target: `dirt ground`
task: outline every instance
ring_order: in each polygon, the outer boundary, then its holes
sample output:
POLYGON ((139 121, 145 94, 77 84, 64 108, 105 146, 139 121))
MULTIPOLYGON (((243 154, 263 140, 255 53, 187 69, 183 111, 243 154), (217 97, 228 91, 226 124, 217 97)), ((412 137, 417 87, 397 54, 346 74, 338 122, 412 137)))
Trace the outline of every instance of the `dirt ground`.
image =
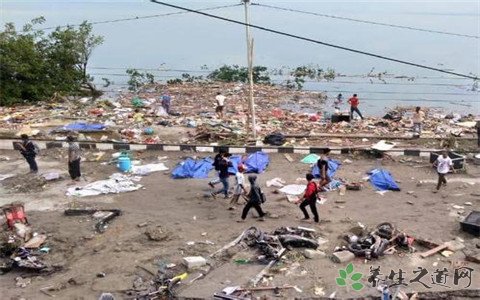
MULTIPOLYGON (((460 263, 473 269, 471 289, 480 289, 480 269, 478 264, 466 262, 461 250, 447 258, 437 254, 425 259, 420 258, 419 253, 427 249, 417 246, 418 253, 399 253, 368 261, 358 258, 353 261, 355 271, 364 274, 362 281, 366 287, 360 292, 335 284, 339 268, 345 268, 346 264, 336 264, 329 258, 336 246, 342 245, 342 235, 360 222, 370 228, 387 221, 415 237, 427 238, 438 243, 457 238, 463 239, 467 247, 474 247, 480 240, 460 231, 458 211, 453 205, 465 206, 459 213, 465 215, 472 210, 479 210, 480 167, 469 164, 466 173, 452 174, 448 186, 439 193, 432 193, 436 174, 425 158, 398 157, 381 162, 368 158, 345 155, 332 157, 343 161, 348 158, 353 163, 341 165, 337 177, 358 181, 365 177, 368 170, 381 165, 392 173, 403 191, 378 194, 367 182, 362 191, 349 191, 342 197, 337 191, 326 193, 327 203, 318 206, 321 220, 320 224, 302 222, 300 209, 280 194, 273 194, 274 188, 266 188, 265 181, 278 176, 292 184, 308 171, 310 166, 298 162, 306 155, 291 154, 295 161, 289 163, 282 154, 270 154, 271 162, 266 172, 258 176, 268 199, 263 208, 273 216, 260 223, 250 214, 245 223, 237 223, 242 208, 229 212, 227 201, 220 197, 214 199, 204 196, 209 193, 208 180, 174 180, 165 172, 158 172, 142 178, 140 182, 145 188, 129 193, 82 198, 65 197, 65 193, 69 180, 65 168, 66 155, 59 150, 44 151, 38 160, 41 172, 60 171, 65 179, 53 182, 32 181, 24 174, 28 172, 27 165, 17 152, 0 151, 0 157, 8 156, 10 160, 0 162, 0 173, 22 175, 3 181, 0 190, 0 205, 20 200, 26 203, 28 219, 35 232, 48 234, 47 244, 51 249, 42 259, 61 270, 49 275, 12 272, 0 276, 0 292, 2 299, 72 299, 97 299, 102 292, 111 292, 119 299, 126 299, 125 291, 131 289, 134 281, 139 276, 147 280, 151 275, 143 269, 155 272, 160 264, 173 263, 180 266, 182 257, 193 255, 208 256, 234 239, 244 230, 253 225, 268 232, 282 226, 305 226, 315 228, 319 236, 329 241, 320 247, 327 256, 306 260, 299 250, 292 250, 263 285, 278 286, 285 284, 296 285, 302 292, 293 289, 285 291, 279 299, 310 298, 335 293, 338 298, 372 295, 380 296, 380 292, 366 281, 372 267, 380 266, 383 276, 402 270, 407 282, 415 277, 413 271, 422 266, 431 273, 422 280, 433 288, 427 289, 417 282, 401 289, 407 292, 415 291, 463 289, 467 282, 463 279, 457 287, 451 283, 455 265, 460 263), (69 207, 121 208, 123 214, 111 222, 105 233, 96 234, 91 217, 64 216, 63 210, 69 207), (449 287, 431 285, 434 270, 446 268, 450 271, 449 287), (144 233, 160 226, 169 235, 161 241, 150 241, 144 233), (32 280, 25 288, 16 287, 14 279, 19 276, 32 280), (51 287, 50 296, 40 292, 40 288, 51 287), (30 193, 20 187, 32 183, 30 193), (137 226, 147 221, 145 228, 137 226), (187 245, 188 241, 195 241, 195 245, 187 245), (214 243, 200 243, 207 240, 214 243)), ((234 264, 233 259, 255 258, 258 254, 253 250, 244 250, 223 261, 215 261, 213 269, 203 278, 179 289, 179 297, 212 299, 213 294, 228 286, 244 285, 264 267, 255 263, 243 265, 234 264)), ((106 178, 117 171, 115 165, 100 165, 101 161, 83 162, 83 172, 87 182, 106 178)), ((171 170, 183 157, 206 154, 179 152, 152 152, 135 153, 135 157, 145 163, 156 161, 157 157, 168 156, 167 165, 171 170)), ((254 293, 273 298, 273 292, 254 293)), ((107 153, 104 160, 111 156, 107 153)))

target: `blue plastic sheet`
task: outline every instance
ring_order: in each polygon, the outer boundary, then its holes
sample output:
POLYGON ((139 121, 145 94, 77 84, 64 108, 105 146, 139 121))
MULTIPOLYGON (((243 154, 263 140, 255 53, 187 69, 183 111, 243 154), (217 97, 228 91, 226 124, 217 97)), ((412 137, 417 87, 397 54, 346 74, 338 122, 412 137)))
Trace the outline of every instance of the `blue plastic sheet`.
MULTIPOLYGON (((339 168, 341 166, 341 162, 332 159, 328 159, 328 169, 327 174, 329 178, 333 178, 336 172, 339 168)), ((315 178, 320 178, 320 171, 318 166, 317 163, 315 163, 311 170, 312 174, 315 178)))
POLYGON ((263 173, 269 164, 269 157, 265 152, 259 151, 257 152, 249 155, 244 162, 244 164, 246 167, 246 173, 263 173))
POLYGON ((105 125, 101 124, 80 123, 71 123, 61 128, 61 130, 66 131, 91 131, 89 132, 96 131, 103 131, 106 127, 105 125))
POLYGON ((374 188, 380 191, 390 190, 395 191, 400 191, 399 187, 393 178, 390 172, 386 170, 382 169, 374 169, 366 174, 370 174, 370 182, 374 188))
POLYGON ((208 178, 208 174, 213 168, 213 164, 212 166, 213 160, 208 157, 207 158, 196 160, 189 158, 184 161, 180 162, 177 166, 172 172, 172 176, 174 179, 193 178, 208 178))

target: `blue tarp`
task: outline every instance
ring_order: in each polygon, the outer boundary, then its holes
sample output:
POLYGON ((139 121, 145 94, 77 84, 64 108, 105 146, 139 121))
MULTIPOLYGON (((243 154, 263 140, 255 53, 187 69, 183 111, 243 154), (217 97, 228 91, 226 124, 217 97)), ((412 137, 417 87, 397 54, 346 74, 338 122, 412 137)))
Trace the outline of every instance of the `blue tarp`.
POLYGON ((105 125, 101 124, 78 123, 77 123, 70 123, 72 124, 65 125, 65 126, 61 128, 61 130, 66 131, 101 131, 105 129, 106 127, 105 125))
POLYGON ((388 190, 399 191, 401 190, 393 178, 390 172, 386 170, 382 169, 374 169, 366 174, 370 174, 370 181, 374 188, 375 188, 380 191, 388 190))
POLYGON ((207 178, 209 173, 213 168, 213 164, 212 166, 213 160, 208 157, 207 158, 196 160, 189 158, 184 161, 180 162, 177 166, 172 172, 172 176, 174 179, 191 178, 207 178))
MULTIPOLYGON (((328 167, 327 176, 328 174, 329 178, 333 178, 336 172, 341 165, 341 164, 339 161, 331 159, 328 159, 328 167)), ((320 171, 318 166, 317 163, 315 163, 311 170, 312 174, 315 178, 320 178, 320 171)))
POLYGON ((267 167, 269 163, 269 159, 268 155, 264 152, 260 151, 257 152, 249 155, 244 162, 244 164, 246 167, 246 173, 260 173, 264 172, 267 167))

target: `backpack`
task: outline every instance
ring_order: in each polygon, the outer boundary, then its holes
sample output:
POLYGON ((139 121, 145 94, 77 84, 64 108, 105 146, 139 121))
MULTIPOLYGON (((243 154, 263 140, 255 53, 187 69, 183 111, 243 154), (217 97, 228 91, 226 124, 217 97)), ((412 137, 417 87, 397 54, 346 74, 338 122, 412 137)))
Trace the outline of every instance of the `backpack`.
POLYGON ((259 190, 261 203, 263 204, 264 203, 267 201, 266 197, 264 193, 260 188, 259 190))
POLYGON ((35 155, 39 155, 40 153, 40 149, 38 145, 38 144, 35 143, 31 141, 30 140, 27 144, 28 146, 28 143, 31 143, 34 147, 33 151, 35 155))
POLYGON ((40 153, 40 148, 37 143, 34 143, 32 142, 34 146, 34 151, 35 155, 39 155, 40 153))

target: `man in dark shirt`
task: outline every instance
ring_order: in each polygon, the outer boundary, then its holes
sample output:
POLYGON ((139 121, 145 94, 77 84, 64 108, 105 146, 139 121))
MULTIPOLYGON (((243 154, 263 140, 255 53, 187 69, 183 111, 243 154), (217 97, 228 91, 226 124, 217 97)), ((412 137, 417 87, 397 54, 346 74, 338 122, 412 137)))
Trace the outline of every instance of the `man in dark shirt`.
POLYGON ((245 206, 242 212, 241 219, 236 222, 244 222, 250 209, 253 207, 259 214, 259 221, 264 221, 264 216, 267 214, 262 210, 261 205, 265 199, 263 193, 261 189, 256 182, 257 176, 255 175, 249 175, 248 179, 250 183, 250 191, 248 195, 248 201, 245 206))
POLYGON ((28 135, 24 134, 21 135, 22 141, 23 142, 15 144, 19 147, 20 152, 24 157, 29 165, 31 174, 32 173, 37 173, 38 171, 38 167, 35 159, 37 152, 36 148, 33 142, 29 140, 29 139, 28 135))
MULTIPOLYGON (((219 163, 222 159, 222 156, 227 152, 224 148, 220 148, 218 153, 214 158, 213 166, 216 172, 217 171, 218 173, 219 169, 219 163)), ((209 182, 208 185, 213 189, 215 186, 216 185, 220 183, 220 179, 217 177, 209 182)))
POLYGON ((228 198, 229 184, 229 178, 230 174, 229 173, 228 168, 233 166, 228 157, 231 156, 227 153, 222 153, 221 155, 221 159, 219 159, 215 167, 218 170, 219 174, 219 179, 223 186, 220 190, 212 192, 211 196, 215 197, 217 194, 224 193, 225 198, 228 198))

